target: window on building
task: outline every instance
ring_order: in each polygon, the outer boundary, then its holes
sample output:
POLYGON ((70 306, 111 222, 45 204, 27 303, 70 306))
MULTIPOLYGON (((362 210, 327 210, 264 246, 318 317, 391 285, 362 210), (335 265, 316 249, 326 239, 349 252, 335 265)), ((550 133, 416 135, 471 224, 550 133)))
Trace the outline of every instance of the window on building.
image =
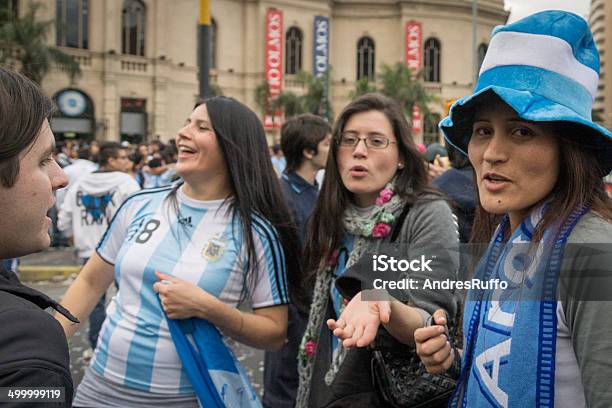
POLYGON ((488 49, 488 45, 483 43, 481 44, 478 46, 477 54, 478 69, 479 71, 483 63, 486 53, 488 49))
POLYGON ((120 127, 121 141, 127 141, 131 143, 140 143, 146 140, 147 132, 147 126, 146 99, 134 98, 121 98, 120 127))
POLYGON ((423 140, 424 145, 430 145, 430 144, 439 142, 438 124, 441 118, 439 114, 433 112, 429 117, 429 119, 424 121, 423 140))
POLYGON ((424 46, 424 75, 425 81, 432 82, 440 82, 440 54, 441 50, 440 41, 435 38, 430 38, 425 41, 424 46))
POLYGON ((296 27, 290 27, 286 34, 286 50, 285 73, 290 75, 298 73, 302 68, 302 53, 303 35, 301 30, 296 27))
POLYGON ((56 0, 56 44, 59 46, 88 49, 89 7, 89 0, 56 0))
POLYGON ((16 18, 18 14, 17 10, 18 4, 18 0, 0 0, 0 21, 7 21, 11 19, 16 18))
POLYGON ((140 0, 124 0, 122 14, 122 53, 125 54, 144 56, 145 44, 145 4, 140 0))
POLYGON ((363 37, 358 40, 357 47, 357 81, 364 77, 371 81, 375 80, 375 45, 373 40, 369 37, 363 37))

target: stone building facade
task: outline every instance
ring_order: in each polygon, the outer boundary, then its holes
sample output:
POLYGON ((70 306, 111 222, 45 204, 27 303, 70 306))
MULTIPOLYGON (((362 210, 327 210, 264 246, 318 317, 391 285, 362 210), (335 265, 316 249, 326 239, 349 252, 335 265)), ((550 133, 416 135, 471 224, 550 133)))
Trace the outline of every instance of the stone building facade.
MULTIPOLYGON (((313 73, 318 59, 325 57, 330 70, 329 93, 334 113, 338 114, 347 102, 358 78, 365 75, 375 79, 384 64, 392 65, 398 62, 417 63, 426 73, 425 87, 437 97, 429 109, 443 116, 447 102, 469 93, 473 85, 472 30, 472 0, 210 0, 213 33, 211 82, 219 87, 225 95, 233 96, 257 111, 255 89, 265 79, 268 72, 266 42, 269 29, 267 18, 271 10, 282 16, 281 37, 278 86, 300 94, 304 86, 294 74, 301 69, 313 73), (314 22, 327 22, 327 36, 322 35, 314 22), (408 31, 417 27, 420 35, 410 37, 408 31)), ((82 76, 71 83, 63 72, 54 69, 43 79, 43 89, 58 101, 60 111, 52 124, 58 137, 93 137, 102 140, 171 138, 182 124, 197 98, 198 0, 39 0, 44 6, 38 18, 56 21, 55 29, 48 41, 74 57, 81 64, 82 76)), ((497 25, 505 23, 508 17, 501 0, 478 0, 477 39, 479 59, 486 49, 491 30, 497 25)), ((434 124, 424 123, 415 139, 430 142, 439 138, 434 124)), ((17 2, 21 15, 27 6, 27 0, 11 0, 17 2)), ((268 131, 271 139, 279 130, 272 128, 268 131)))
POLYGON ((594 38, 596 44, 600 54, 601 71, 600 76, 600 82, 598 88, 598 94, 593 107, 594 114, 601 119, 602 124, 609 129, 612 129, 612 28, 612 3, 608 0, 592 0, 589 21, 594 38))

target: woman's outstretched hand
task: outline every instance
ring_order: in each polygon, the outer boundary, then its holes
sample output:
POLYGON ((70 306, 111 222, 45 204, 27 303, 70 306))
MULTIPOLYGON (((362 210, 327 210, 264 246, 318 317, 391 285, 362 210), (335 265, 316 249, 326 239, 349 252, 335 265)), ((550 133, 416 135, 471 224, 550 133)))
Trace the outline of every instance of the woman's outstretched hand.
POLYGON ((447 324, 446 312, 440 308, 433 315, 433 325, 417 329, 414 333, 414 337, 416 345, 416 351, 429 373, 434 374, 440 374, 445 372, 449 369, 456 358, 455 353, 446 334, 447 332, 445 325, 447 324))
MULTIPOLYGON (((366 347, 375 339, 378 329, 381 323, 385 324, 389 322, 391 315, 391 300, 377 300, 367 301, 362 299, 363 292, 358 292, 346 306, 338 320, 330 319, 326 322, 331 331, 332 330, 334 335, 343 341, 343 346, 347 348, 354 347, 366 347)), ((373 299, 375 295, 378 299, 385 297, 388 298, 386 292, 380 294, 378 292, 367 294, 373 299)))

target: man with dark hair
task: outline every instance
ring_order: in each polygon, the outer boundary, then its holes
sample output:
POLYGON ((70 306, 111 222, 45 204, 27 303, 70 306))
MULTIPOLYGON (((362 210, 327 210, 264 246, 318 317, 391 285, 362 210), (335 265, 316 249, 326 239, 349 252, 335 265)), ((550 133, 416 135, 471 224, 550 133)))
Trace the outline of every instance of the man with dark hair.
MULTIPOLYGON (((325 167, 331 140, 331 126, 321 118, 310 114, 303 114, 287 120, 282 126, 280 145, 286 159, 286 167, 281 177, 280 184, 285 199, 298 227, 300 240, 304 244, 307 221, 315 205, 319 189, 315 178, 317 172, 325 167)), ((273 408, 294 407, 298 385, 297 358, 298 348, 305 330, 308 317, 307 313, 290 304, 288 311, 288 319, 287 342, 281 350, 265 352, 264 390, 263 406, 273 408)))
MULTIPOLYGON (((69 189, 58 216, 58 228, 68 237, 73 237, 80 263, 84 265, 94 252, 95 248, 105 232, 107 227, 120 205, 133 193, 141 189, 138 183, 130 176, 126 172, 128 168, 128 150, 117 143, 109 142, 101 146, 99 152, 100 169, 81 177, 69 189)), ((89 339, 91 348, 95 349, 100 329, 105 318, 105 295, 104 295, 91 313, 89 321, 89 339)))
POLYGON ((305 239, 306 222, 314 206, 318 193, 318 186, 315 178, 318 171, 325 168, 331 140, 331 126, 321 118, 311 114, 303 114, 290 119, 284 123, 281 129, 281 147, 286 160, 286 167, 281 178, 281 187, 289 208, 293 211, 301 240, 305 239))
MULTIPOLYGON (((54 202, 53 191, 67 184, 67 177, 53 158, 55 140, 48 121, 53 109, 52 103, 33 82, 23 76, 0 67, 0 195, 0 259, 18 257, 40 251, 49 246, 50 240, 48 232, 51 220, 45 215, 54 202)), ((71 406, 73 387, 69 366, 69 356, 66 337, 59 323, 43 309, 52 307, 73 322, 78 322, 68 311, 44 294, 22 285, 15 274, 6 272, 0 265, 0 387, 60 387, 64 389, 65 403, 46 406, 71 406)), ((2 406, 18 406, 4 402, 2 406)))

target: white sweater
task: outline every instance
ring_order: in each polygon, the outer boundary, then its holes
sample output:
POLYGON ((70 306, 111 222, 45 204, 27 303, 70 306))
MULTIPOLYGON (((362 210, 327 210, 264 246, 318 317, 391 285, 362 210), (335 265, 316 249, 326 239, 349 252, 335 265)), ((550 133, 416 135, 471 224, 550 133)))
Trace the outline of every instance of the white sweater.
POLYGON ((114 171, 112 172, 96 172, 85 175, 78 179, 68 190, 58 216, 58 227, 68 237, 74 237, 74 242, 80 258, 89 258, 93 252, 111 220, 122 203, 133 193, 140 190, 138 183, 126 173, 114 171))

